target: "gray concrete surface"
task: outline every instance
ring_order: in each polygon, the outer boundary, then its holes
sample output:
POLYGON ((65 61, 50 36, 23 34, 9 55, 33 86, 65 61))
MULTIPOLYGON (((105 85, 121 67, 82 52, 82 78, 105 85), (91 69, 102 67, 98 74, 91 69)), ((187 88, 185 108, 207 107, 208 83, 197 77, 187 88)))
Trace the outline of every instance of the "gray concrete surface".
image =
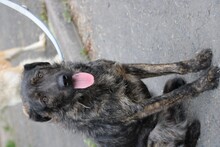
POLYGON ((70 18, 71 18, 68 7, 66 5, 65 1, 56 0, 50 1, 52 0, 45 0, 45 1, 47 8, 48 14, 48 18, 50 23, 50 27, 54 33, 56 37, 59 42, 63 52, 65 60, 74 61, 81 61, 86 60, 86 57, 82 55, 83 46, 81 42, 76 28, 70 18))
MULTIPOLYGON (((93 0, 68 0, 71 5, 73 18, 78 29, 84 48, 88 46, 92 51, 91 58, 96 59, 103 58, 120 61, 125 63, 132 62, 161 63, 177 61, 192 57, 197 52, 204 48, 212 48, 214 55, 214 59, 213 64, 219 65, 220 59, 220 0, 199 0, 195 1, 187 0, 135 0, 93 0)), ((82 141, 76 142, 80 137, 63 130, 56 126, 51 124, 41 124, 29 121, 22 115, 21 106, 17 106, 9 109, 6 113, 9 117, 8 120, 13 127, 18 128, 14 133, 16 141, 18 147, 38 147, 51 146, 56 147, 83 146, 82 141)), ((201 131, 201 136, 198 145, 200 147, 219 147, 220 141, 220 111, 217 111, 220 105, 219 88, 215 90, 207 92, 196 98, 186 102, 188 113, 192 119, 197 118, 201 121, 202 126, 201 131)), ((0 5, 0 11, 5 13, 0 13, 0 18, 2 25, 0 28, 3 40, 1 38, 1 48, 6 48, 11 45, 14 46, 25 41, 32 41, 30 36, 21 40, 15 35, 23 34, 29 26, 25 26, 26 22, 20 21, 21 25, 14 26, 16 17, 14 13, 4 9, 0 5), (18 42, 11 43, 7 41, 12 39, 17 38, 18 42), (6 27, 13 27, 18 28, 22 28, 21 30, 11 29, 6 27), (8 34, 12 35, 9 38, 8 34)), ((160 95, 164 84, 167 79, 177 75, 162 77, 144 80, 150 89, 155 95, 160 95)), ((189 82, 196 79, 201 73, 184 76, 189 82)), ((57 36, 62 37, 62 29, 55 27, 58 23, 52 21, 54 25, 54 29, 59 32, 57 36)), ((31 29, 36 38, 39 35, 34 33, 37 29, 32 27, 31 29)), ((38 6, 27 0, 23 0, 23 2, 38 6)), ((75 57, 67 52, 69 60, 75 57)), ((65 52, 76 48, 65 48, 65 52)), ((53 1, 46 0, 52 5, 53 1)), ((77 45, 81 50, 81 45, 77 45)), ((37 39, 33 37, 34 42, 37 39)), ((61 42, 65 42, 64 38, 61 42)))
MULTIPOLYGON (((115 60, 122 62, 133 62, 159 63, 172 62, 190 58, 197 52, 204 48, 212 48, 214 55, 214 65, 219 65, 220 61, 220 0, 199 0, 195 1, 189 0, 107 0, 97 0, 93 1, 89 0, 69 0, 72 7, 73 15, 77 15, 77 26, 81 29, 86 26, 88 28, 90 34, 86 31, 80 32, 82 37, 91 36, 94 52, 93 59, 104 58, 115 60)), ((188 107, 187 108, 190 117, 197 118, 201 121, 201 136, 198 145, 200 147, 216 147, 220 146, 220 113, 219 109, 220 103, 220 93, 219 88, 215 90, 207 92, 195 99, 186 103, 188 107)), ((152 92, 157 95, 161 94, 161 90, 167 78, 174 77, 175 75, 170 76, 146 80, 146 83, 152 92)), ((191 74, 184 77, 189 81, 196 79, 200 74, 191 74)))

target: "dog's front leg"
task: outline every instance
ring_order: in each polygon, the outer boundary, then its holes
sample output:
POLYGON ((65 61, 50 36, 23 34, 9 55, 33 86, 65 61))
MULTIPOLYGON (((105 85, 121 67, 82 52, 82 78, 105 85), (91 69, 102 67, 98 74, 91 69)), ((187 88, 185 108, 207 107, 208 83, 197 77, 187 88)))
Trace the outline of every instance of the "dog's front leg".
POLYGON ((212 59, 212 52, 210 49, 207 49, 203 50, 194 58, 190 60, 182 61, 173 63, 161 64, 123 64, 123 68, 124 68, 126 74, 129 74, 137 76, 140 78, 145 78, 158 76, 176 73, 179 74, 184 74, 192 72, 197 72, 201 70, 203 70, 209 67, 210 67, 212 59))
POLYGON ((220 68, 216 67, 211 67, 206 74, 197 80, 191 83, 185 85, 169 93, 156 97, 150 98, 152 99, 147 99, 143 104, 143 106, 141 110, 126 120, 124 121, 129 122, 132 120, 142 119, 143 118, 150 115, 161 111, 162 110, 166 109, 182 101, 193 97, 196 96, 205 91, 213 89, 217 87, 219 82, 220 72, 220 68))

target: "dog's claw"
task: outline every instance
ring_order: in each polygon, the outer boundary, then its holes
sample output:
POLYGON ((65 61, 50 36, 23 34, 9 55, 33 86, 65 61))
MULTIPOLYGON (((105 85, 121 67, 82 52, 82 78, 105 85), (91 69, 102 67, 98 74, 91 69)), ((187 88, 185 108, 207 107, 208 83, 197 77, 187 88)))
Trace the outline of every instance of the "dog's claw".
POLYGON ((220 74, 220 67, 217 71, 218 74, 220 74))
POLYGON ((213 88, 211 87, 213 89, 217 88, 219 84, 220 70, 220 68, 218 67, 214 67, 210 69, 208 75, 208 79, 212 84, 210 85, 213 85, 213 88))

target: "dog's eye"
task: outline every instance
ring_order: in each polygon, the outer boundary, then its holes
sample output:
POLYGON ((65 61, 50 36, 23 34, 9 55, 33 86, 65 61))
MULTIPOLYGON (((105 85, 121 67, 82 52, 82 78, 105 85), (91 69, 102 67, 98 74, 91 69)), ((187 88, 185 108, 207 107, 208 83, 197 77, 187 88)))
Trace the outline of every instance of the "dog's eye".
POLYGON ((42 102, 46 104, 48 100, 48 99, 45 95, 44 97, 43 95, 42 102))
POLYGON ((35 97, 40 97, 38 98, 42 97, 42 94, 41 93, 35 93, 35 97))
POLYGON ((38 72, 37 76, 39 77, 37 78, 42 78, 43 77, 43 73, 42 72, 38 72))

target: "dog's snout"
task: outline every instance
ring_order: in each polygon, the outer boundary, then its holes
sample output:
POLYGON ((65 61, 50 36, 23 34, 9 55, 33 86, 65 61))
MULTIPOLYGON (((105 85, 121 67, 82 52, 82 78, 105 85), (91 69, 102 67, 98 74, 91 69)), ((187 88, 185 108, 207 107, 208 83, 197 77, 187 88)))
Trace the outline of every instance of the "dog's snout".
POLYGON ((72 85, 72 81, 71 76, 63 74, 59 76, 58 79, 58 85, 62 88, 66 88, 72 85))
POLYGON ((65 87, 69 86, 68 79, 68 78, 65 74, 63 77, 63 82, 65 87))

